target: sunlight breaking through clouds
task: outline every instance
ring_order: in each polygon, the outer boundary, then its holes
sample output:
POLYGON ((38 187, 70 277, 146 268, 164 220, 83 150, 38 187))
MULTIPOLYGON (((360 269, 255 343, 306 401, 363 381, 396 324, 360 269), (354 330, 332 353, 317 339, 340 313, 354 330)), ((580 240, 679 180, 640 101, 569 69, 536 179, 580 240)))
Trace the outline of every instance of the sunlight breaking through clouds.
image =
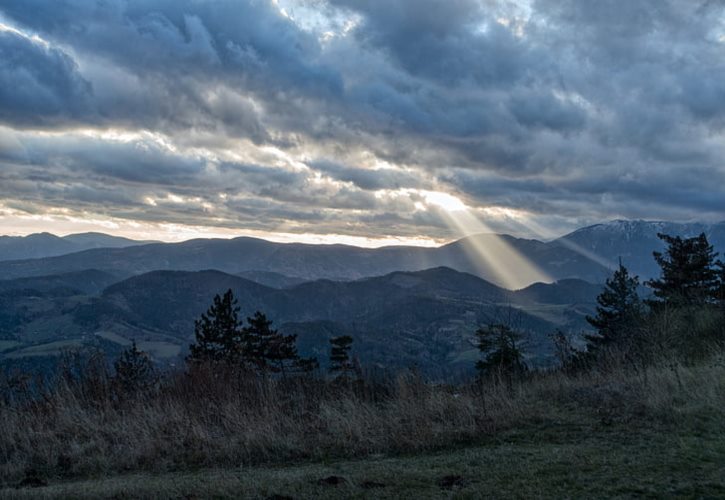
MULTIPOLYGON (((465 238, 461 241, 472 262, 482 274, 494 276, 497 284, 513 290, 522 288, 536 282, 550 282, 555 281, 510 245, 504 238, 496 234, 459 198, 449 193, 421 191, 421 194, 428 205, 436 208, 448 225, 457 232, 458 237, 465 238)), ((505 211, 506 215, 511 215, 511 211, 505 211)), ((496 211, 492 207, 489 211, 496 211)))
MULTIPOLYGON (((544 0, 432 2, 424 1, 356 2, 351 0, 161 1, 27 0, 1 3, 0 14, 0 199, 25 214, 49 213, 62 206, 74 214, 151 224, 164 223, 270 233, 318 234, 375 241, 420 240, 442 242, 481 230, 547 240, 582 226, 614 218, 720 221, 724 213, 725 100, 722 91, 723 8, 718 2, 660 2, 596 3, 544 0)), ((43 230, 65 232, 65 222, 57 221, 43 230)))

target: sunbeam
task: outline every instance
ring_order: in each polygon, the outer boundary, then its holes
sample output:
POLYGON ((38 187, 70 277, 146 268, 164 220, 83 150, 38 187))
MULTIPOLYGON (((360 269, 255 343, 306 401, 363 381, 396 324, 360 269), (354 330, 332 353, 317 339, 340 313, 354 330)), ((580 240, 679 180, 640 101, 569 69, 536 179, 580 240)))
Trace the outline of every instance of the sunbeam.
POLYGON ((495 233, 473 213, 471 209, 456 197, 446 193, 433 193, 427 192, 422 195, 428 204, 435 207, 439 212, 446 223, 463 238, 462 242, 471 262, 481 274, 494 277, 495 283, 509 289, 516 290, 537 282, 554 282, 552 278, 521 254, 503 238, 495 233))
POLYGON ((599 264, 608 269, 613 270, 617 268, 617 266, 614 262, 586 249, 575 243, 563 237, 556 240, 567 248, 599 264))
MULTIPOLYGON (((564 237, 556 239, 558 243, 565 247, 610 270, 616 269, 617 265, 612 261, 603 257, 598 254, 580 246, 564 237)), ((538 238, 544 241, 549 239, 551 235, 549 231, 536 224, 531 221, 523 220, 518 219, 516 222, 524 227, 538 238)))

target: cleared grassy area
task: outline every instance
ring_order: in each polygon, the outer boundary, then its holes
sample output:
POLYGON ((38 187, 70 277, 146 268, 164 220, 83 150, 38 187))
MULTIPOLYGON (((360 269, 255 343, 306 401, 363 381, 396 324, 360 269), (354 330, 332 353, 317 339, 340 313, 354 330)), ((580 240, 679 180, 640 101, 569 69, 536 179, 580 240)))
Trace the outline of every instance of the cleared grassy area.
MULTIPOLYGON (((155 359, 169 359, 177 357, 180 353, 182 348, 180 344, 171 342, 161 341, 138 340, 137 344, 139 348, 150 355, 155 359)), ((99 331, 94 333, 95 336, 99 337, 122 346, 131 346, 134 335, 130 339, 111 331, 99 331)))
POLYGON ((520 378, 456 386, 427 383, 414 373, 344 385, 315 377, 265 378, 240 370, 224 371, 223 365, 199 365, 188 371, 172 373, 144 392, 119 393, 100 365, 89 365, 42 393, 0 404, 0 497, 121 498, 266 498, 275 494, 295 498, 369 498, 508 497, 531 498, 653 497, 725 498, 725 355, 718 351, 692 365, 664 359, 647 367, 612 358, 587 371, 534 372, 520 378), (342 478, 333 485, 318 482, 330 476, 342 478), (14 488, 32 482, 47 486, 39 488, 14 488))
POLYGON ((132 343, 132 341, 114 332, 108 331, 98 331, 94 332, 95 337, 96 336, 123 346, 130 346, 132 343))
POLYGON ((18 341, 12 340, 0 340, 0 353, 10 350, 22 345, 22 343, 18 341))
POLYGON ((501 434, 482 444, 431 454, 390 457, 376 456, 361 460, 338 461, 277 467, 241 467, 155 475, 136 474, 53 484, 48 487, 0 490, 0 498, 265 498, 280 495, 295 498, 456 498, 504 497, 517 498, 596 498, 629 497, 722 498, 725 494, 725 435, 720 420, 711 415, 673 427, 666 425, 630 427, 594 422, 551 421, 501 434))
POLYGON ((62 340, 31 346, 18 350, 7 355, 8 358, 17 358, 33 356, 42 356, 61 355, 66 349, 78 348, 82 346, 82 340, 78 339, 70 339, 68 340, 62 340))
POLYGON ((172 359, 177 357, 181 351, 181 345, 160 341, 140 341, 138 344, 141 349, 151 355, 156 359, 172 359))

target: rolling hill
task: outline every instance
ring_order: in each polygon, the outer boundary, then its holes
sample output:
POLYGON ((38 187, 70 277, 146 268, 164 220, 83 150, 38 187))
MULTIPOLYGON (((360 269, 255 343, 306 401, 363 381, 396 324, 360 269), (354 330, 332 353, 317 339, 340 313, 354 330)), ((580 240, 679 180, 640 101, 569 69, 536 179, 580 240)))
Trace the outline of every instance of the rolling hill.
MULTIPOLYGON (((281 289, 268 287, 246 279, 214 270, 192 272, 182 271, 155 271, 127 279, 109 286, 98 296, 81 296, 71 289, 55 289, 51 292, 27 291, 0 296, 0 309, 8 317, 5 340, 14 344, 2 354, 4 359, 14 359, 52 354, 54 349, 101 342, 107 351, 109 342, 119 350, 134 339, 161 362, 176 362, 193 338, 194 320, 208 308, 214 295, 231 287, 238 299, 242 317, 263 310, 283 332, 298 334, 301 351, 326 361, 329 337, 348 333, 356 339, 355 350, 364 364, 392 369, 416 365, 429 374, 449 374, 470 369, 477 355, 473 333, 481 323, 512 321, 527 333, 526 349, 531 363, 544 364, 550 361, 551 351, 547 334, 558 327, 573 331, 584 329, 583 315, 591 312, 593 305, 584 299, 573 308, 539 294, 533 299, 528 291, 510 292, 472 275, 447 268, 434 268, 417 272, 395 272, 384 276, 345 282, 319 280, 281 289)), ((565 294, 557 284, 551 284, 552 295, 565 294)))
POLYGON ((48 233, 38 233, 25 236, 0 236, 0 261, 10 260, 42 258, 56 256, 98 248, 120 248, 147 243, 126 238, 91 232, 69 235, 61 237, 48 233))
POLYGON ((90 269, 89 270, 77 271, 55 275, 27 277, 4 280, 0 280, 0 291, 21 290, 31 290, 41 292, 48 292, 60 289, 72 290, 79 294, 85 294, 92 295, 100 292, 112 284, 122 280, 128 276, 107 272, 90 269))

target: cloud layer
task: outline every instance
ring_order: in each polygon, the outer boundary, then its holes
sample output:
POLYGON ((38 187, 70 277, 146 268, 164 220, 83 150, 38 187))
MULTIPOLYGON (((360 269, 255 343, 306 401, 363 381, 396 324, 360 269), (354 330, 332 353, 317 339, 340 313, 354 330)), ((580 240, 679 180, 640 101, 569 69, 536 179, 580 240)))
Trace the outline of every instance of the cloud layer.
POLYGON ((26 0, 0 3, 0 209, 7 214, 110 218, 142 223, 208 226, 244 231, 445 239, 456 236, 425 192, 445 192, 460 198, 493 229, 530 235, 561 232, 583 223, 612 218, 725 219, 725 10, 722 3, 662 0, 619 1, 375 0, 172 0, 26 0))

